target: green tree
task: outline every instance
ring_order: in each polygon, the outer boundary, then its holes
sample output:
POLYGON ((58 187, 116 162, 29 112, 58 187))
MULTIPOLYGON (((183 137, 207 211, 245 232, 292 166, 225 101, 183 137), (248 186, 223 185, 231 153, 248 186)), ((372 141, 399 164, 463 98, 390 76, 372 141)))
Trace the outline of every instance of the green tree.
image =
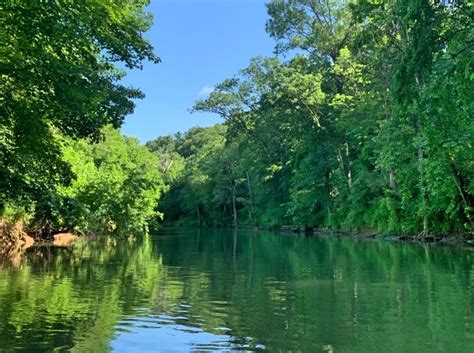
POLYGON ((165 198, 174 202, 165 205, 163 211, 173 213, 171 220, 189 224, 190 217, 200 225, 258 225, 273 227, 285 225, 417 234, 472 232, 473 192, 473 74, 473 52, 472 3, 464 1, 444 2, 422 0, 411 2, 396 0, 346 2, 342 1, 274 0, 267 5, 270 17, 265 28, 276 41, 277 58, 253 58, 248 67, 235 76, 220 83, 208 97, 197 101, 193 110, 218 114, 224 120, 221 140, 212 142, 203 138, 220 125, 205 131, 194 129, 170 142, 164 138, 160 143, 184 157, 185 171, 172 184, 165 198))
POLYGON ((77 138, 90 137, 98 139, 102 127, 109 124, 119 128, 125 116, 133 111, 134 104, 132 100, 143 96, 139 90, 123 86, 119 81, 125 75, 115 64, 120 63, 131 69, 140 67, 143 60, 159 61, 143 34, 151 25, 151 15, 144 11, 148 1, 125 0, 116 2, 90 1, 86 2, 31 2, 7 1, 0 5, 0 182, 0 208, 4 208, 5 202, 23 206, 36 202, 46 203, 57 184, 68 184, 73 178, 69 166, 61 158, 61 145, 58 134, 77 138))
POLYGON ((123 136, 116 130, 108 126, 103 132, 105 140, 96 144, 90 144, 83 140, 77 141, 69 140, 64 149, 65 160, 72 166, 72 170, 77 177, 69 187, 60 187, 59 192, 61 202, 57 206, 57 228, 61 226, 69 230, 73 229, 81 233, 90 232, 98 233, 111 232, 127 236, 143 234, 148 230, 148 223, 162 216, 155 209, 159 198, 165 187, 162 177, 162 171, 158 170, 159 162, 158 158, 145 147, 140 145, 136 139, 123 136))

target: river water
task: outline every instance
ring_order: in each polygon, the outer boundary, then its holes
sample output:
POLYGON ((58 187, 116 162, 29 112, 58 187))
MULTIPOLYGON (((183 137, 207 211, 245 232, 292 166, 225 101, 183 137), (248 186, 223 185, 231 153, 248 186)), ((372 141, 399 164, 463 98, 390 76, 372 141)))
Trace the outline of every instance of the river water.
POLYGON ((141 241, 130 242, 101 239, 77 242, 72 248, 32 248, 22 262, 14 265, 3 264, 0 270, 0 352, 169 352, 208 351, 333 352, 474 352, 474 264, 472 251, 454 248, 335 238, 324 238, 264 233, 201 230, 197 231, 166 231, 141 241))

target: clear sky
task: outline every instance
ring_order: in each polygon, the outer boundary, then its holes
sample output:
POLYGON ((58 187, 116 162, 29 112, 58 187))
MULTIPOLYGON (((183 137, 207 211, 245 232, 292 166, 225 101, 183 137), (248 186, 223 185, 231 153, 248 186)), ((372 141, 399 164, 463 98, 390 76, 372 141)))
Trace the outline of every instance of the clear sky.
POLYGON ((145 99, 136 101, 137 106, 134 113, 127 118, 122 128, 124 134, 137 137, 143 142, 179 131, 185 131, 194 126, 209 126, 221 121, 219 117, 209 114, 188 113, 197 99, 209 92, 216 83, 231 77, 249 64, 249 59, 254 56, 271 56, 273 52, 274 42, 265 32, 266 13, 265 0, 152 0, 149 10, 154 16, 154 24, 151 30, 144 35, 153 43, 156 54, 161 57, 163 63, 157 64, 146 63, 142 71, 137 70, 131 71, 123 81, 127 85, 140 88, 146 95, 145 99))

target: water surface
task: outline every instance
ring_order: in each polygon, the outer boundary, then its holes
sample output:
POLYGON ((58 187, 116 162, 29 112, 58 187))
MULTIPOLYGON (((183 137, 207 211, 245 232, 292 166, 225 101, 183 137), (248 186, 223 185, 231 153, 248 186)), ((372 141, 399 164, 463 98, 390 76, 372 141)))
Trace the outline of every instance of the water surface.
POLYGON ((76 243, 73 248, 40 248, 32 250, 20 265, 0 267, 0 352, 185 352, 189 351, 356 352, 474 352, 474 271, 472 251, 453 248, 334 238, 312 238, 264 233, 213 231, 167 231, 137 242, 99 240, 76 243))

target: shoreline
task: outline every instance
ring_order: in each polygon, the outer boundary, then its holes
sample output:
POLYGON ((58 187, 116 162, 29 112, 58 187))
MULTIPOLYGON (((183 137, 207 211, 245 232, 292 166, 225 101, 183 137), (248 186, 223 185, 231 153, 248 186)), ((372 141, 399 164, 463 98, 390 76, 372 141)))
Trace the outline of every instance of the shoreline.
POLYGON ((312 237, 335 237, 359 239, 385 241, 418 244, 432 244, 444 246, 449 246, 474 247, 474 234, 467 233, 458 235, 450 234, 431 234, 427 235, 401 234, 394 234, 366 231, 354 231, 314 228, 315 229, 293 226, 284 226, 275 228, 255 227, 239 227, 235 228, 225 227, 191 227, 169 226, 163 226, 152 232, 158 232, 161 230, 192 230, 199 229, 203 230, 220 229, 236 230, 241 231, 268 232, 279 234, 294 235, 312 237))
MULTIPOLYGON (((429 244, 459 247, 474 248, 474 234, 468 233, 456 235, 452 234, 417 235, 409 234, 392 234, 369 231, 353 231, 333 229, 309 228, 293 226, 285 226, 273 228, 257 227, 246 227, 244 226, 235 228, 221 227, 191 227, 169 226, 162 226, 157 229, 150 231, 151 234, 164 230, 206 230, 221 229, 242 231, 265 232, 286 235, 294 235, 310 237, 335 237, 368 240, 385 241, 416 244, 429 244)), ((46 244, 54 246, 68 246, 76 240, 80 238, 88 238, 87 235, 79 236, 69 232, 64 233, 59 233, 52 235, 51 239, 40 239, 28 234, 23 227, 19 224, 8 225, 3 222, 0 232, 0 255, 6 256, 14 254, 14 257, 22 254, 29 248, 46 244)))
POLYGON ((46 245, 57 247, 67 247, 80 237, 70 232, 59 232, 52 235, 50 239, 44 238, 40 238, 28 232, 22 221, 11 223, 0 221, 0 264, 3 262, 8 261, 14 265, 19 265, 24 254, 29 249, 46 245))

